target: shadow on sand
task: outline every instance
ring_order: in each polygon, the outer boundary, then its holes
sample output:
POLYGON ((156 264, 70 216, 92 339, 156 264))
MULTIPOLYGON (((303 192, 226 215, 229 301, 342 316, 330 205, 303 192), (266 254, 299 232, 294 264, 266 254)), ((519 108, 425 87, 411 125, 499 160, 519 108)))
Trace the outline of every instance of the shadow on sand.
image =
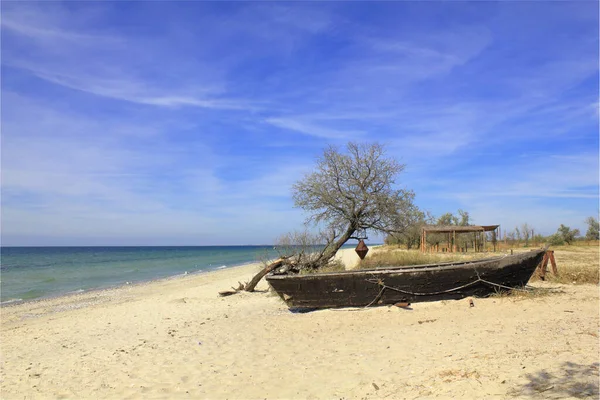
POLYGON ((590 398, 598 399, 599 393, 599 369, 600 363, 595 363, 588 365, 582 365, 570 362, 566 362, 561 365, 561 374, 551 374, 545 370, 541 370, 535 373, 527 374, 528 383, 516 390, 511 394, 523 397, 554 399, 569 397, 581 399, 590 398))

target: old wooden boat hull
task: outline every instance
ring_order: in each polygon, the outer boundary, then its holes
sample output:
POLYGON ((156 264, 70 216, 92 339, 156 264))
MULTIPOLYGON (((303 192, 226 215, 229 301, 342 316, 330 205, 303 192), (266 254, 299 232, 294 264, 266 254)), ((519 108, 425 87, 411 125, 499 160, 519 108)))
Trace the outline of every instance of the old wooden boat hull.
POLYGON ((414 266, 390 267, 375 269, 299 275, 291 275, 271 273, 266 278, 268 282, 289 307, 301 309, 348 307, 361 307, 406 302, 411 303, 464 298, 470 296, 485 297, 495 292, 525 286, 542 259, 546 249, 540 249, 523 253, 474 261, 414 266))

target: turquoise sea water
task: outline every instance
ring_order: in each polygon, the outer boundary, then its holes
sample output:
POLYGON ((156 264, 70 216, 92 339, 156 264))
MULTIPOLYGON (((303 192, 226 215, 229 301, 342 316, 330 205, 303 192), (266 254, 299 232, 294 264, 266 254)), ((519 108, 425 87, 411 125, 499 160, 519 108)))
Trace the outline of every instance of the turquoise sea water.
POLYGON ((203 272, 255 262, 277 256, 273 246, 203 246, 201 247, 1 247, 0 262, 0 302, 7 303, 56 296, 74 292, 118 286, 127 282, 134 283, 188 273, 203 272))

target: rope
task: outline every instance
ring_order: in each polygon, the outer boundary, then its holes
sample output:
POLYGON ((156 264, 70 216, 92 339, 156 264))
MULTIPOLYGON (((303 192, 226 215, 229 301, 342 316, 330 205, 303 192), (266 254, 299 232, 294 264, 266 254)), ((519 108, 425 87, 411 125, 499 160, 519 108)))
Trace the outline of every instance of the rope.
POLYGON ((385 289, 389 289, 398 292, 411 295, 418 296, 423 296, 450 293, 474 285, 481 282, 492 286, 510 290, 517 290, 526 292, 531 290, 510 287, 482 279, 477 271, 475 271, 477 275, 478 279, 467 284, 456 287, 446 290, 436 292, 422 293, 416 292, 412 292, 393 287, 387 285, 380 279, 374 280, 366 279, 367 282, 377 284, 381 286, 381 290, 377 295, 374 300, 369 303, 365 308, 370 306, 381 298, 385 289))

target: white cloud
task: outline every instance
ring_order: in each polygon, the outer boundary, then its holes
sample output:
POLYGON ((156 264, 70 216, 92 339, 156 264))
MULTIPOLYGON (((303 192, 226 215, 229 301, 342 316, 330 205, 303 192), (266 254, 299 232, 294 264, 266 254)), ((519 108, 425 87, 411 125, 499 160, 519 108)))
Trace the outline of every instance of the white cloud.
POLYGON ((264 122, 285 129, 295 131, 303 134, 320 138, 335 139, 346 139, 351 140, 363 136, 365 132, 354 130, 344 130, 332 128, 328 128, 322 125, 319 125, 314 122, 308 122, 301 119, 296 119, 293 117, 288 117, 284 118, 267 118, 264 122))
POLYGON ((55 12, 52 18, 46 18, 40 9, 30 8, 25 12, 16 7, 3 14, 2 27, 17 40, 23 39, 17 51, 11 46, 3 46, 3 64, 29 73, 43 80, 72 89, 107 98, 160 107, 181 107, 185 106, 212 109, 237 110, 256 110, 257 106, 244 99, 235 99, 226 95, 221 72, 205 63, 198 62, 188 68, 195 70, 197 74, 181 76, 176 82, 167 78, 170 74, 163 69, 167 64, 175 69, 179 68, 177 59, 169 59, 169 48, 154 48, 155 54, 145 51, 145 43, 134 37, 118 37, 113 34, 99 33, 90 34, 75 30, 71 21, 73 16, 66 12, 55 12), (164 76, 163 80, 147 80, 135 71, 142 70, 145 74, 149 70, 164 76), (156 63, 156 58, 162 58, 161 63, 156 63), (31 21, 37 21, 34 26, 31 21))

